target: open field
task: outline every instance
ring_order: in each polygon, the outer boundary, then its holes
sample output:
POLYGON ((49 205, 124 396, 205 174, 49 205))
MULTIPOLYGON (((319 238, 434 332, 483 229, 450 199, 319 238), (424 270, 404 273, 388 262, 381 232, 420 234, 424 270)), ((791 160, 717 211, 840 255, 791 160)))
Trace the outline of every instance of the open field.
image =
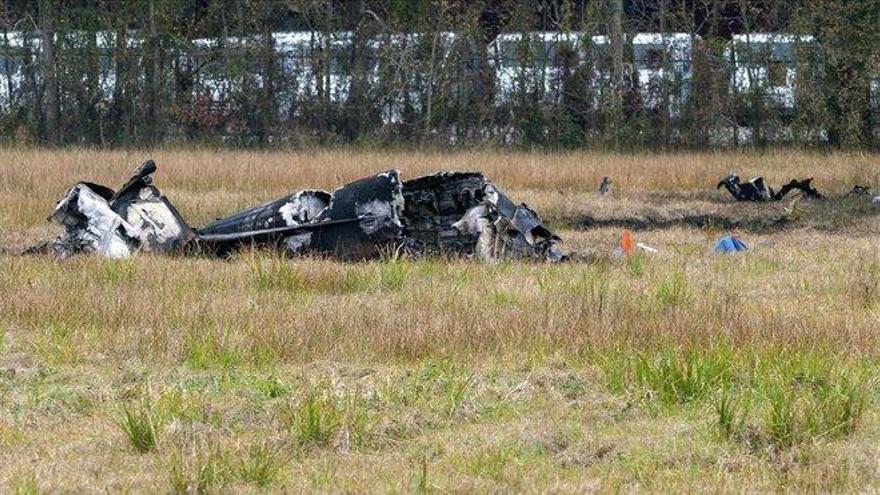
POLYGON ((632 155, 471 152, 448 154, 387 152, 47 151, 0 149, 0 245, 7 253, 57 233, 44 219, 69 185, 82 179, 117 187, 148 156, 160 166, 155 182, 193 226, 303 187, 329 187, 389 168, 401 168, 404 179, 442 169, 481 169, 515 199, 533 205, 565 239, 564 248, 590 261, 556 265, 396 259, 347 264, 317 258, 282 260, 269 253, 245 252, 230 260, 144 256, 113 262, 89 257, 65 261, 0 254, 0 492, 79 491, 194 492, 261 491, 398 492, 773 491, 880 491, 880 213, 863 198, 757 205, 736 204, 713 186, 732 169, 744 178, 763 173, 771 186, 808 175, 829 196, 841 196, 858 182, 880 190, 880 156, 783 152, 763 154, 717 153, 632 155), (636 240, 659 248, 660 254, 611 258, 621 225, 637 226, 636 240), (727 258, 708 253, 724 229, 735 224, 753 250, 727 258), (599 200, 593 191, 604 174, 616 181, 612 196, 599 200))

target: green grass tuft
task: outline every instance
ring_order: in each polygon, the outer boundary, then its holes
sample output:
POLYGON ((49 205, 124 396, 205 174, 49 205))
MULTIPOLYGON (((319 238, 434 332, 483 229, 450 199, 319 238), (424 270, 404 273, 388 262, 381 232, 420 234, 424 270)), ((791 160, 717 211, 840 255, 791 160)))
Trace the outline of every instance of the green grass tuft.
POLYGON ((304 446, 326 446, 330 441, 334 433, 341 427, 344 414, 341 404, 331 391, 326 388, 313 388, 305 393, 289 411, 290 427, 298 443, 304 446))
POLYGON ((279 255, 254 255, 249 258, 249 265, 253 274, 255 287, 260 290, 277 290, 297 293, 303 291, 306 284, 303 278, 291 261, 279 255))
POLYGON ((256 379, 254 382, 254 388, 260 392, 261 394, 270 399, 276 399, 287 395, 290 393, 290 389, 288 385, 279 379, 276 375, 272 374, 268 378, 262 379, 256 379))
POLYGON ((398 291, 403 287, 411 270, 410 262, 398 260, 384 262, 381 264, 380 273, 380 284, 383 289, 390 291, 398 291))
POLYGON ((133 256, 128 258, 119 260, 106 260, 102 261, 106 279, 111 285, 116 286, 132 282, 137 274, 137 258, 133 256))
POLYGON ((161 421, 156 412, 152 403, 147 401, 137 404, 122 404, 120 415, 116 422, 118 426, 125 434, 131 445, 140 453, 146 453, 155 450, 158 446, 161 421))
POLYGON ((255 485, 261 488, 268 488, 279 480, 284 466, 283 458, 277 450, 265 445, 260 445, 251 448, 245 456, 240 457, 236 470, 239 478, 244 481, 255 485))
POLYGON ((724 439, 744 445, 755 451, 783 451, 802 443, 847 436, 855 431, 871 398, 868 384, 853 367, 838 367, 831 357, 826 359, 803 357, 793 362, 781 360, 768 366, 761 364, 751 380, 725 390, 715 401, 714 405, 718 430, 724 439))
POLYGON ((654 286, 653 293, 653 297, 656 303, 662 308, 684 306, 690 299, 690 295, 688 287, 687 279, 684 273, 680 271, 673 271, 668 278, 661 281, 654 286))
POLYGON ((217 487, 228 480, 228 462, 218 449, 206 453, 200 452, 193 457, 187 457, 181 454, 177 454, 172 457, 168 469, 168 475, 171 492, 177 494, 204 494, 213 493, 217 487))

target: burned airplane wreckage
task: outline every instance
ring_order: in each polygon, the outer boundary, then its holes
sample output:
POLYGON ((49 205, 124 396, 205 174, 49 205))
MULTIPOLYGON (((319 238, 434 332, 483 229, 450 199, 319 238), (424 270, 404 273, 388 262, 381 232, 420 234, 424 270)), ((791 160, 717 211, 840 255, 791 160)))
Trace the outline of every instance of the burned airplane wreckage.
POLYGON ((130 180, 117 191, 87 181, 75 184, 57 205, 49 218, 66 229, 58 238, 27 249, 26 254, 47 253, 63 257, 84 253, 94 253, 111 258, 124 258, 135 252, 184 253, 205 253, 224 256, 246 247, 266 247, 280 250, 289 255, 319 254, 350 260, 373 258, 383 253, 404 251, 414 255, 462 255, 484 260, 515 258, 556 262, 566 258, 558 248, 561 239, 544 225, 536 212, 524 204, 516 204, 479 172, 443 172, 402 182, 396 169, 353 182, 330 192, 307 189, 217 220, 199 229, 191 228, 174 207, 152 183, 152 175, 158 169, 151 159, 139 167, 130 180))
POLYGON ((811 185, 813 178, 809 178, 799 181, 794 179, 781 187, 778 192, 767 186, 762 175, 742 184, 737 174, 731 173, 717 184, 716 189, 724 188, 738 201, 763 202, 780 201, 789 193, 794 190, 801 191, 804 196, 811 199, 825 199, 822 194, 811 185))

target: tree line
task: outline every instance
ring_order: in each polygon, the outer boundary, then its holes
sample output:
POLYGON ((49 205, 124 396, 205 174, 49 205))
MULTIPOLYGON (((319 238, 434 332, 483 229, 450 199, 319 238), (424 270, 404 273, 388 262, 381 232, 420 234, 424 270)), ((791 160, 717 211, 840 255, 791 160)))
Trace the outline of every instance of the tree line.
POLYGON ((182 142, 263 146, 301 146, 345 143, 462 146, 482 143, 562 148, 593 147, 702 147, 783 143, 805 146, 872 148, 880 145, 880 0, 825 1, 821 0, 536 0, 383 0, 168 0, 116 1, 6 0, 0 12, 0 137, 8 142, 121 146, 182 142), (780 53, 782 43, 740 50, 733 41, 748 33, 781 33, 795 40, 780 53), (640 33, 665 33, 658 45, 640 44, 640 33))

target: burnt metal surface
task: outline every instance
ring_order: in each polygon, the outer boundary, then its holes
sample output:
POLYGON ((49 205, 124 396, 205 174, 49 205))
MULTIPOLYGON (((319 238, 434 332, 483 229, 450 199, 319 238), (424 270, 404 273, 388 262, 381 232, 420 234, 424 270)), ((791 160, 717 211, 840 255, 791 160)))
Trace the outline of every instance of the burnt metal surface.
POLYGON ((738 201, 761 202, 780 201, 789 193, 794 190, 801 191, 804 196, 813 199, 825 199, 822 194, 812 186, 813 177, 802 180, 792 180, 776 192, 771 188, 767 186, 762 176, 754 178, 748 182, 742 183, 736 174, 732 173, 720 181, 715 188, 719 189, 723 187, 738 201))
POLYGON ((142 165, 128 182, 114 195, 109 204, 112 210, 125 219, 128 224, 134 227, 140 243, 138 247, 141 251, 171 252, 181 250, 195 238, 195 233, 183 219, 177 210, 160 192, 152 183, 152 175, 158 169, 153 161, 149 160, 142 165))
POLYGON ((255 207, 250 208, 211 223, 198 230, 202 234, 212 235, 288 227, 294 227, 311 223, 330 203, 331 195, 325 191, 315 190, 304 190, 255 207))
POLYGON ((80 182, 71 187, 55 208, 48 219, 65 227, 65 233, 53 240, 27 249, 25 253, 51 253, 63 258, 82 253, 96 253, 111 258, 125 258, 134 251, 170 252, 181 249, 195 237, 194 233, 171 204, 151 184, 151 175, 157 168, 151 160, 144 163, 118 192, 104 186, 88 182, 80 182))
POLYGON ((857 184, 850 190, 847 196, 865 196, 870 197, 871 193, 870 191, 871 187, 866 185, 865 186, 857 184))
POLYGON ((408 249, 423 254, 459 254, 472 255, 478 239, 478 234, 460 230, 452 226, 457 222, 471 209, 481 204, 485 196, 486 178, 479 172, 442 172, 405 181, 403 185, 404 208, 402 221, 404 228, 404 234, 409 242, 408 249))
POLYGON ((759 176, 746 183, 742 183, 736 174, 730 174, 719 182, 716 188, 719 189, 723 187, 738 201, 751 201, 755 202, 766 201, 770 201, 772 193, 766 185, 763 178, 759 176))
POLYGON ((772 196, 772 199, 776 201, 780 200, 793 190, 798 190, 802 192, 805 197, 812 199, 825 199, 825 196, 811 185, 813 178, 809 178, 799 181, 794 179, 782 186, 780 190, 772 196))
POLYGON ((526 257, 551 261, 561 261, 564 257, 556 245, 562 240, 557 235, 544 226, 536 212, 523 203, 518 205, 493 185, 488 185, 487 190, 487 204, 495 209, 498 217, 494 223, 497 238, 501 244, 502 254, 509 251, 520 257, 526 257))
POLYGON ((377 255, 383 247, 393 246, 401 241, 402 229, 401 217, 403 208, 402 184, 397 170, 392 170, 373 177, 359 180, 334 191, 329 206, 316 218, 316 223, 340 222, 330 228, 315 230, 310 247, 320 251, 334 254, 339 257, 350 259, 371 257, 377 255), (345 222, 350 219, 357 219, 357 222, 345 222))
POLYGON ((475 256, 483 260, 495 260, 501 258, 519 258, 555 262, 562 261, 567 258, 559 249, 558 244, 562 241, 557 235, 544 226, 536 212, 523 203, 518 205, 492 184, 488 184, 484 190, 485 201, 471 209, 457 222, 452 226, 458 230, 476 235, 475 256))
POLYGON ((394 170, 359 180, 337 189, 331 194, 320 191, 306 190, 261 206, 249 209, 213 223, 198 231, 200 246, 216 254, 224 254, 244 246, 268 246, 282 249, 288 254, 319 253, 330 254, 347 259, 367 258, 376 256, 384 246, 394 245, 401 235, 400 215, 403 201, 398 171, 394 170), (294 217, 301 220, 289 221, 292 199, 300 200, 309 197, 308 206, 296 211, 310 210, 310 214, 294 217), (315 207, 325 200, 327 205, 315 213, 315 207), (283 222, 287 225, 270 227, 283 222))
POLYGON ((442 172, 401 182, 398 170, 392 170, 350 183, 331 192, 307 189, 221 218, 196 231, 190 228, 176 210, 151 182, 157 166, 149 160, 117 191, 96 184, 83 182, 74 185, 56 207, 50 219, 64 226, 66 232, 54 240, 29 249, 27 253, 51 253, 64 257, 82 253, 95 253, 113 258, 125 257, 136 251, 161 252, 195 251, 224 256, 244 247, 267 247, 283 251, 287 255, 318 253, 349 260, 373 258, 387 252, 402 250, 415 255, 451 254, 489 260, 507 257, 552 261, 565 259, 557 246, 561 239, 544 226, 536 212, 524 204, 517 205, 478 172, 442 172))

